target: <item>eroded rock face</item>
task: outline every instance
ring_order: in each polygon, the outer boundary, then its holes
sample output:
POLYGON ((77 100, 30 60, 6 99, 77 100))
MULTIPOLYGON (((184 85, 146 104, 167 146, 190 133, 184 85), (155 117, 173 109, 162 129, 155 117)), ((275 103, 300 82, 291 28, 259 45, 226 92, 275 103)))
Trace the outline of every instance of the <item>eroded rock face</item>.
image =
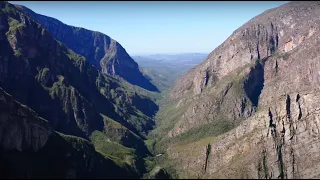
MULTIPOLYGON (((297 47, 301 46, 305 46, 308 42, 314 38, 319 29, 316 24, 320 23, 318 8, 319 3, 315 2, 296 2, 274 9, 269 10, 251 20, 238 29, 222 44, 213 51, 204 62, 188 72, 178 80, 169 95, 172 100, 189 101, 184 99, 196 98, 203 93, 205 101, 217 101, 217 97, 212 97, 208 100, 204 89, 214 89, 221 81, 225 81, 225 77, 237 71, 245 66, 258 60, 264 63, 266 59, 274 55, 279 55, 280 59, 286 59, 293 51, 297 51, 297 47)), ((263 78, 264 74, 262 71, 259 76, 263 77, 257 81, 252 83, 257 84, 253 87, 249 87, 247 82, 246 92, 252 91, 257 97, 252 98, 247 94, 251 102, 254 106, 258 106, 258 97, 263 87, 264 80, 268 82, 268 76, 263 78)), ((279 60, 265 62, 268 63, 272 62, 276 73, 280 74, 280 68, 286 67, 279 67, 279 60)), ((209 121, 204 119, 209 116, 203 110, 200 114, 205 114, 206 116, 197 118, 196 122, 203 121, 209 121)), ((198 116, 197 113, 187 113, 183 119, 187 119, 192 116, 198 116)), ((240 100, 234 104, 237 107, 241 107, 244 102, 240 100)), ((192 106, 197 107, 205 106, 202 101, 192 106)), ((184 128, 177 124, 175 130, 180 131, 184 128)), ((212 103, 216 106, 221 107, 216 103, 212 103)), ((227 104, 232 107, 234 103, 229 104, 227 104)), ((213 108, 207 108, 206 112, 213 108)), ((273 96, 273 92, 270 95, 269 97, 273 96)), ((306 50, 302 47, 302 51, 306 50)), ((190 112, 193 110, 189 108, 190 112)), ((215 117, 208 117, 211 119, 215 117)))
MULTIPOLYGON (((200 72, 212 72, 218 80, 214 83, 207 85, 208 90, 214 90, 219 81, 223 81, 225 76, 234 73, 235 69, 245 65, 256 58, 261 60, 263 67, 263 71, 258 73, 251 73, 247 71, 250 77, 259 77, 262 73, 263 86, 257 102, 257 109, 238 126, 225 134, 207 139, 205 144, 201 141, 184 145, 182 149, 180 145, 170 145, 168 152, 170 159, 183 166, 176 166, 181 178, 311 178, 319 178, 319 156, 319 109, 320 91, 319 87, 320 75, 319 71, 320 61, 320 40, 319 36, 320 2, 292 2, 277 8, 269 10, 251 20, 233 33, 223 44, 213 51, 207 60, 178 80, 171 94, 171 98, 181 98, 180 102, 187 101, 182 92, 188 89, 195 94, 205 94, 206 90, 192 90, 202 86, 204 79, 200 72), (190 78, 193 74, 197 77, 190 78)), ((248 93, 260 86, 257 80, 248 80, 243 89, 248 93)), ((194 113, 194 121, 201 121, 201 114, 194 113)), ((181 120, 181 124, 187 124, 182 121, 189 119, 185 117, 181 120)))
POLYGON ((267 57, 277 51, 282 52, 288 52, 292 50, 319 30, 317 25, 319 21, 318 17, 319 13, 317 9, 319 5, 318 2, 295 2, 279 8, 269 10, 251 20, 238 29, 223 43, 212 52, 205 61, 181 77, 176 83, 170 94, 171 98, 175 99, 183 96, 183 91, 193 91, 193 94, 199 94, 205 85, 210 87, 210 83, 205 83, 206 81, 210 82, 210 78, 215 78, 220 79, 232 71, 250 62, 267 57))
MULTIPOLYGON (((279 60, 265 62, 268 63, 272 62, 276 73, 281 74, 279 64, 280 59, 286 59, 293 51, 297 51, 297 47, 304 46, 312 39, 319 30, 316 24, 320 23, 318 16, 319 12, 316 8, 320 5, 316 2, 308 2, 304 4, 300 2, 293 4, 289 4, 285 6, 269 10, 251 20, 238 29, 223 43, 212 52, 205 61, 185 74, 177 81, 169 95, 172 101, 186 102, 178 104, 181 106, 190 102, 189 108, 180 120, 178 120, 173 130, 169 132, 169 136, 175 136, 187 131, 188 129, 212 122, 216 119, 225 119, 231 121, 237 121, 250 116, 254 110, 249 106, 257 107, 260 103, 258 99, 264 84, 269 78, 264 76, 264 67, 260 67, 261 71, 253 71, 245 67, 258 61, 264 65, 265 60, 273 56, 278 55, 279 60), (222 90, 218 86, 224 81, 229 81, 225 78, 233 74, 235 80, 241 74, 250 78, 257 76, 258 79, 244 82, 244 86, 236 89, 245 89, 246 96, 239 94, 235 96, 225 91, 228 98, 220 98, 216 96, 209 95, 208 91, 215 92, 222 90), (226 107, 222 107, 224 103, 226 107)), ((274 96, 272 92, 266 96, 274 96)), ((230 82, 231 87, 235 85, 230 82)))
POLYGON ((187 145, 183 150, 178 151, 174 146, 168 149, 170 157, 184 166, 178 167, 182 177, 195 178, 199 177, 220 178, 320 178, 319 170, 320 166, 319 161, 319 131, 318 127, 319 121, 319 108, 315 105, 319 103, 320 91, 310 91, 298 94, 294 93, 283 96, 277 100, 278 104, 262 110, 256 113, 251 117, 246 120, 238 127, 214 140, 209 141, 211 148, 207 161, 206 172, 203 168, 206 163, 206 145, 192 144, 187 145), (192 155, 186 152, 193 152, 192 155), (187 171, 189 174, 185 175, 187 171))
POLYGON ((233 125, 238 123, 242 120, 251 116, 256 109, 263 84, 263 79, 264 73, 262 65, 258 62, 255 64, 251 64, 246 67, 238 69, 223 78, 212 87, 207 89, 200 94, 192 96, 192 95, 187 96, 179 101, 175 107, 175 109, 180 110, 184 108, 186 109, 183 113, 181 117, 178 118, 172 130, 167 134, 171 137, 177 136, 192 129, 206 125, 206 124, 215 123, 219 121, 232 126, 233 125))
POLYGON ((49 125, 47 121, 41 118, 33 111, 27 107, 13 100, 13 98, 0 88, 0 143, 1 147, 11 150, 11 149, 15 149, 19 151, 30 150, 37 151, 45 145, 47 141, 54 131, 49 125))

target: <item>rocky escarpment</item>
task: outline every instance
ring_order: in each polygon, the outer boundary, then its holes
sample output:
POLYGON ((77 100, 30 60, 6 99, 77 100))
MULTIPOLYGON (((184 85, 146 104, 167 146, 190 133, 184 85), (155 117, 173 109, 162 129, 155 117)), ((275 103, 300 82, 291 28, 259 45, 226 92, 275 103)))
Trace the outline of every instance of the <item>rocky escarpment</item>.
POLYGON ((103 178, 127 178, 138 177, 137 173, 127 165, 120 166, 110 159, 96 152, 92 144, 84 139, 72 136, 68 136, 55 132, 48 121, 38 116, 39 115, 26 106, 21 104, 13 99, 13 97, 0 88, 0 176, 3 178, 50 178, 54 177, 59 178, 84 178, 88 177, 103 178), (111 171, 106 172, 106 168, 111 171))
POLYGON ((290 94, 284 95, 277 100, 278 104, 265 108, 246 120, 236 128, 229 132, 216 138, 206 139, 207 144, 200 144, 201 141, 181 146, 173 146, 168 149, 171 158, 176 162, 184 165, 177 168, 182 178, 195 178, 199 177, 216 178, 319 178, 319 153, 318 149, 319 145, 318 131, 319 115, 317 104, 319 103, 319 90, 306 92, 302 92, 299 94, 290 94), (209 143, 211 147, 209 153, 205 153, 209 143), (199 153, 194 153, 190 155, 193 151, 199 153))
MULTIPOLYGON (((302 43, 304 43, 314 35, 318 31, 316 26, 318 19, 313 17, 317 15, 316 9, 318 4, 314 2, 304 2, 305 4, 298 9, 296 4, 288 4, 285 8, 272 9, 254 18, 235 31, 229 38, 212 52, 205 61, 181 77, 176 83, 169 95, 173 101, 180 101, 179 106, 203 96, 205 100, 208 95, 206 91, 222 91, 220 90, 215 90, 227 77, 245 67, 258 61, 263 63, 266 58, 276 54, 285 58, 302 43)), ((261 77, 251 85, 250 79, 246 84, 253 87, 244 87, 247 96, 251 103, 256 107, 261 103, 258 100, 264 81, 267 77, 263 77, 263 67, 260 72, 256 71, 257 75, 251 77, 261 77)), ((184 114, 186 118, 182 118, 182 121, 186 122, 191 120, 184 121, 183 119, 187 119, 192 116, 197 116, 204 113, 205 110, 198 114, 196 109, 202 109, 198 107, 209 107, 206 109, 216 109, 212 106, 222 106, 215 102, 219 98, 215 97, 207 100, 212 102, 213 105, 207 105, 211 103, 203 103, 202 101, 189 107, 189 112, 194 111, 193 113, 184 114)), ((229 108, 236 109, 245 103, 242 101, 232 103, 228 103, 229 108)), ((276 60, 274 65, 276 73, 281 68, 276 60)), ((203 118, 197 118, 197 121, 209 122, 203 118)), ((249 116, 240 115, 240 118, 249 116)), ((231 113, 223 113, 224 116, 231 113)), ((216 119, 214 116, 208 119, 216 119)), ((228 85, 224 87, 228 90, 228 85)), ((178 126, 174 129, 178 131, 178 126)), ((240 75, 234 75, 235 78, 240 75)), ((303 2, 298 2, 299 5, 303 2)), ((233 119, 240 119, 238 118, 230 118, 233 119)), ((251 76, 249 72, 248 76, 251 76)))
POLYGON ((38 14, 27 8, 23 6, 17 5, 15 6, 41 24, 46 30, 52 34, 54 38, 66 45, 69 48, 75 52, 87 58, 90 63, 99 70, 109 75, 113 76, 117 75, 123 78, 132 84, 136 85, 151 91, 159 91, 139 70, 138 64, 131 58, 123 47, 116 41, 112 39, 108 36, 102 33, 88 30, 83 28, 70 26, 63 23, 56 19, 42 15, 38 14))
MULTIPOLYGON (((269 10, 254 18, 234 32, 226 41, 212 52, 206 61, 184 75, 176 84, 170 95, 174 109, 185 106, 183 112, 176 119, 177 124, 168 132, 177 132, 181 126, 187 126, 191 119, 195 125, 191 125, 188 129, 181 133, 171 134, 176 137, 169 138, 167 152, 170 161, 182 166, 174 166, 180 178, 319 178, 319 170, 320 166, 318 162, 319 152, 318 119, 319 87, 320 76, 318 72, 320 59, 319 48, 320 41, 318 24, 320 23, 320 2, 291 2, 280 7, 269 10), (208 116, 202 116, 204 112, 212 111, 211 107, 218 106, 220 110, 234 109, 243 102, 230 103, 226 106, 220 106, 218 97, 208 96, 209 92, 215 93, 226 92, 223 88, 219 88, 221 83, 228 84, 226 78, 230 76, 234 78, 240 77, 243 73, 245 78, 240 89, 244 92, 233 96, 237 99, 244 95, 254 108, 248 116, 241 117, 238 125, 221 132, 203 135, 196 140, 189 142, 178 142, 173 139, 191 137, 200 133, 191 130, 197 128, 197 123, 208 124, 204 127, 213 126, 204 120, 208 116), (192 100, 202 96, 214 105, 192 113, 191 108, 201 105, 201 101, 194 105, 192 100)), ((212 117, 211 121, 215 121, 220 118, 212 117)), ((231 85, 224 85, 226 90, 231 85)))
POLYGON ((296 7, 289 4, 285 10, 281 9, 272 9, 254 18, 235 31, 233 33, 228 39, 214 50, 210 54, 206 60, 195 68, 191 70, 179 79, 171 92, 170 97, 174 99, 182 96, 185 91, 191 91, 195 94, 200 94, 205 87, 212 87, 221 78, 234 70, 258 59, 262 59, 271 55, 277 51, 278 53, 288 52, 297 46, 307 38, 313 35, 316 29, 315 18, 307 18, 314 15, 317 3, 305 2, 299 2, 300 4, 307 3, 296 13, 296 7))

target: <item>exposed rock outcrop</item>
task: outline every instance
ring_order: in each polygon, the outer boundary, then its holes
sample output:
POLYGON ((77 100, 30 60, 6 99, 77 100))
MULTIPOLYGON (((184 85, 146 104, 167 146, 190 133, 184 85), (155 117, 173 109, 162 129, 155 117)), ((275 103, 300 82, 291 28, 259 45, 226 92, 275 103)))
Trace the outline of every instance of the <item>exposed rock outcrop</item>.
POLYGON ((317 149, 319 148, 319 139, 317 135, 318 129, 319 114, 317 105, 319 102, 319 91, 308 91, 300 94, 299 103, 288 99, 296 96, 297 94, 286 95, 277 100, 278 104, 271 106, 270 109, 266 108, 256 113, 236 128, 227 133, 209 141, 211 148, 209 159, 206 161, 206 146, 193 143, 184 146, 184 151, 173 146, 167 150, 174 161, 184 165, 176 168, 180 171, 181 177, 196 178, 200 175, 196 172, 202 172, 203 165, 208 161, 205 172, 200 177, 219 178, 319 178, 320 176, 318 169, 320 167, 318 158, 320 153, 317 149), (299 104, 303 104, 304 112, 300 113, 299 104), (198 153, 188 154, 189 151, 198 153))

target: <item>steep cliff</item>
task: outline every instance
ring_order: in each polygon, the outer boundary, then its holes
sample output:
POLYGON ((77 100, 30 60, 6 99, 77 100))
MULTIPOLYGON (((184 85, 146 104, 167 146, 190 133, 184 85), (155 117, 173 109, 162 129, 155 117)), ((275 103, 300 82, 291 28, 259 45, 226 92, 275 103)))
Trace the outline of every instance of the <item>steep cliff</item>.
POLYGON ((136 85, 151 91, 159 91, 139 70, 138 64, 131 58, 123 47, 116 41, 112 39, 108 36, 102 33, 88 30, 83 28, 71 26, 67 25, 56 19, 42 15, 38 14, 27 8, 23 6, 19 5, 15 5, 18 9, 27 14, 42 25, 42 27, 49 31, 55 39, 61 42, 76 53, 86 57, 91 64, 99 70, 109 75, 113 76, 117 75, 123 78, 132 84, 136 85))
POLYGON ((291 2, 280 7, 268 10, 252 19, 238 29, 223 43, 214 50, 204 62, 182 76, 176 83, 170 94, 171 106, 163 109, 158 123, 159 127, 154 133, 160 135, 167 135, 160 140, 167 145, 166 151, 168 160, 182 166, 174 166, 179 178, 319 178, 319 138, 318 119, 319 87, 320 75, 318 71, 319 67, 320 49, 319 27, 320 19, 320 2, 291 2))
MULTIPOLYGON (((40 116, 48 120, 51 124, 53 129, 65 134, 84 138, 89 140, 92 132, 97 131, 102 132, 105 140, 101 142, 99 145, 112 141, 122 148, 133 148, 132 152, 138 157, 131 161, 141 164, 141 158, 149 154, 149 152, 143 140, 147 132, 152 129, 154 124, 153 117, 158 107, 149 96, 147 91, 123 81, 102 73, 89 63, 86 58, 75 53, 60 42, 55 40, 49 32, 41 27, 42 26, 9 3, 1 1, 0 6, 0 87, 13 96, 16 100, 32 109, 40 116)), ((109 152, 102 152, 108 155, 109 152)), ((133 163, 134 166, 138 165, 133 163)))

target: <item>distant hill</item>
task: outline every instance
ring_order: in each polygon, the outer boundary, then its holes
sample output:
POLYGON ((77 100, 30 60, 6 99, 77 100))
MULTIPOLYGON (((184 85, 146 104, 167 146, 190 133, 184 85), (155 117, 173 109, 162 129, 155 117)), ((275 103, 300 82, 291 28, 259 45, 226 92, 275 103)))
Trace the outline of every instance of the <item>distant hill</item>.
POLYGON ((158 54, 150 55, 132 56, 135 61, 139 64, 140 69, 146 76, 150 78, 153 84, 154 84, 162 91, 166 90, 172 86, 175 81, 180 75, 194 67, 202 62, 209 55, 202 53, 187 53, 183 54, 158 54))
POLYGON ((143 56, 152 59, 162 60, 167 61, 184 62, 190 61, 199 62, 199 61, 201 62, 208 56, 209 52, 207 53, 190 53, 172 54, 156 54, 143 56))

